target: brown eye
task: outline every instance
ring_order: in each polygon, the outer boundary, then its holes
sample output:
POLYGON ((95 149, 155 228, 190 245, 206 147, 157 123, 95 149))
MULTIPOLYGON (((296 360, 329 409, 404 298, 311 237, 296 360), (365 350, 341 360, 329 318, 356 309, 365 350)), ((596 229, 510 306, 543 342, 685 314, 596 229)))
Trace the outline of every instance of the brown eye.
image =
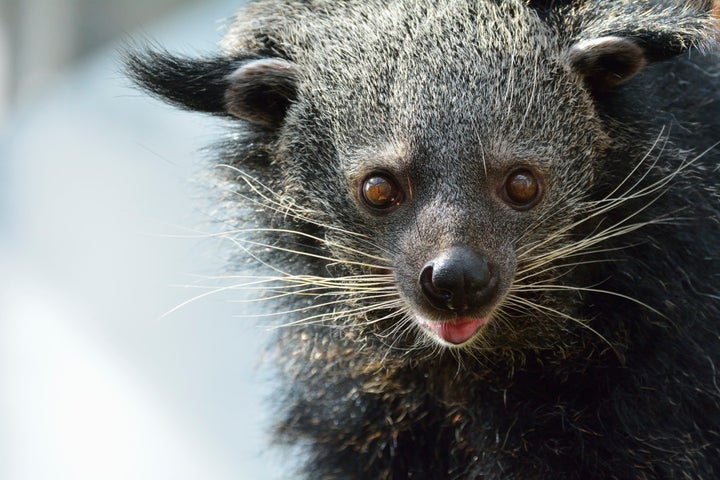
POLYGON ((369 209, 381 212, 385 212, 399 205, 402 200, 402 192, 397 183, 391 176, 385 173, 372 173, 365 178, 360 187, 360 196, 364 203, 369 209))
POLYGON ((541 186, 535 174, 530 169, 520 169, 512 172, 507 178, 504 185, 504 198, 510 205, 517 209, 524 209, 529 208, 534 205, 540 196, 541 186))

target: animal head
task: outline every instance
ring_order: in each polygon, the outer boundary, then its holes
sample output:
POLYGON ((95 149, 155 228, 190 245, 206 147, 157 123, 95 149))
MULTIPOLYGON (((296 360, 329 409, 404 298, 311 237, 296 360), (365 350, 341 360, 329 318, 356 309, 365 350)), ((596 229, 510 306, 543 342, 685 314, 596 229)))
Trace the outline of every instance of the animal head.
MULTIPOLYGON (((212 59, 187 59, 160 52, 133 53, 128 60, 130 75, 147 90, 181 107, 227 117, 238 127, 224 158, 247 206, 262 206, 273 220, 264 228, 269 240, 247 244, 269 246, 288 256, 305 255, 307 271, 291 272, 297 263, 274 263, 284 292, 313 297, 314 305, 296 308, 305 322, 349 323, 391 338, 391 343, 417 342, 448 347, 515 345, 539 346, 537 329, 564 331, 577 317, 578 292, 560 288, 574 277, 579 255, 602 250, 602 241, 640 228, 630 221, 603 225, 604 214, 623 203, 621 192, 630 192, 634 184, 598 185, 598 173, 619 141, 609 133, 601 102, 651 63, 670 58, 713 39, 712 2, 463 0, 451 2, 409 1, 263 1, 253 3, 236 18, 223 42, 224 53, 212 59)), ((628 174, 638 165, 627 164, 628 174)))

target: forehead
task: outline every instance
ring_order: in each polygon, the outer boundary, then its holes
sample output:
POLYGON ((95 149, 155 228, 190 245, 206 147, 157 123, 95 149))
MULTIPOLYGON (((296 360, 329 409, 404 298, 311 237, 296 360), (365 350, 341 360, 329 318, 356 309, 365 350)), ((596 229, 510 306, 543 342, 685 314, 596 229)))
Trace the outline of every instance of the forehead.
POLYGON ((491 79, 495 72, 504 68, 522 68, 523 60, 535 58, 540 53, 552 55, 555 37, 549 26, 542 22, 534 10, 517 1, 467 1, 458 0, 450 2, 399 1, 382 4, 370 1, 365 5, 352 4, 346 9, 333 10, 329 16, 308 19, 306 24, 295 26, 289 37, 299 61, 318 74, 348 80, 353 77, 360 80, 385 74, 386 80, 397 78, 387 74, 404 75, 406 81, 420 73, 430 75, 453 71, 457 74, 467 72, 477 76, 479 72, 468 68, 473 65, 501 62, 496 68, 484 71, 491 79))
POLYGON ((576 100, 584 95, 562 67, 562 46, 539 16, 521 2, 429 2, 415 1, 363 8, 351 8, 312 31, 302 31, 309 38, 297 52, 297 59, 305 73, 300 89, 309 103, 324 115, 338 148, 353 151, 358 147, 385 150, 385 145, 401 145, 409 162, 418 157, 444 159, 449 165, 461 158, 482 158, 487 162, 501 162, 509 158, 555 158, 557 146, 566 140, 577 147, 586 142, 581 139, 568 139, 568 129, 561 127, 569 121, 581 122, 592 115, 577 115, 578 108, 590 110, 590 103, 576 100))
POLYGON ((301 31, 307 38, 295 54, 305 73, 305 82, 301 87, 312 100, 331 105, 321 110, 342 112, 367 110, 364 120, 373 115, 385 122, 410 126, 413 119, 421 119, 425 126, 434 116, 473 117, 467 106, 481 104, 487 107, 487 114, 513 108, 532 99, 526 90, 556 89, 556 82, 546 81, 559 73, 558 60, 560 51, 547 27, 532 10, 516 2, 468 2, 457 1, 438 4, 418 2, 394 2, 390 5, 351 9, 321 23, 320 27, 301 31))

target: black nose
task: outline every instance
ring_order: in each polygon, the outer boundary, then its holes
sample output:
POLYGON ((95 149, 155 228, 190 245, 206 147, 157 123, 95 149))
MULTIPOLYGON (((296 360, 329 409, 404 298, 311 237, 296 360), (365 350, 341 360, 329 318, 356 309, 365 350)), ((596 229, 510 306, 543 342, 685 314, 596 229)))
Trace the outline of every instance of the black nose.
POLYGON ((488 302, 494 294, 497 283, 487 259, 467 247, 451 247, 436 258, 427 263, 423 268, 419 277, 419 284, 424 295, 431 304, 437 309, 461 312, 482 306, 488 302))

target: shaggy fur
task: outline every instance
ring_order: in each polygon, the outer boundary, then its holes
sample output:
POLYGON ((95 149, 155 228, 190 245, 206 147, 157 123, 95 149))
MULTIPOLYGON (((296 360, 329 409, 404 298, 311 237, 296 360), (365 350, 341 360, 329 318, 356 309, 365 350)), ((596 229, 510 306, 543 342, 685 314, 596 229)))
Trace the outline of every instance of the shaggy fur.
POLYGON ((253 3, 233 21, 217 58, 194 60, 154 51, 129 55, 129 73, 147 90, 183 107, 228 116, 232 132, 221 148, 221 168, 233 238, 239 253, 265 271, 237 286, 263 289, 282 319, 275 352, 285 382, 278 408, 277 439, 304 449, 306 479, 711 479, 720 477, 720 391, 716 366, 720 360, 720 70, 715 43, 718 31, 711 1, 631 0, 459 0, 448 2, 417 0, 264 0, 253 3), (448 343, 422 326, 421 318, 451 323, 456 313, 431 306, 417 279, 425 264, 457 245, 483 253, 497 285, 492 297, 470 313, 491 320, 466 342, 448 343), (398 180, 398 203, 383 213, 362 206, 362 180, 379 172, 398 180), (541 191, 538 203, 518 209, 503 196, 507 174, 522 167, 536 173, 541 191))

